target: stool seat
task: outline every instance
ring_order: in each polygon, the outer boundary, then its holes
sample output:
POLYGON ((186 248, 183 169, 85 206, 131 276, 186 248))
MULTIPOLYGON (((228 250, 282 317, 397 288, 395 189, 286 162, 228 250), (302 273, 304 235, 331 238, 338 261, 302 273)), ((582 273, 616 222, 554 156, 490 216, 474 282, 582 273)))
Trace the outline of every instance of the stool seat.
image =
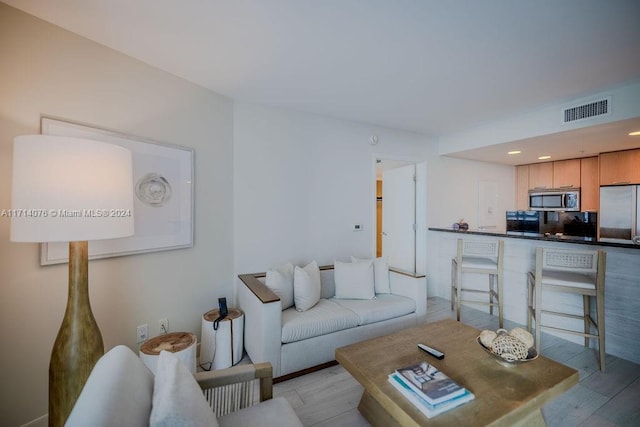
POLYGON ((604 295, 606 260, 606 251, 573 251, 538 247, 536 251, 536 264, 535 271, 529 272, 527 276, 528 301, 527 306, 527 328, 531 332, 535 322, 535 341, 536 351, 540 351, 541 329, 547 329, 570 334, 583 336, 585 347, 589 345, 590 338, 598 340, 598 346, 600 370, 605 372, 605 328, 604 295), (543 308, 542 297, 543 292, 557 292, 575 294, 582 297, 582 313, 572 313, 547 310, 543 308), (548 319, 543 324, 543 314, 583 320, 584 327, 581 331, 560 327, 556 323, 552 325, 548 319), (592 300, 595 300, 595 320, 592 314, 592 300))
POLYGON ((460 321, 461 304, 462 302, 489 306, 489 311, 492 315, 494 306, 498 306, 499 326, 503 328, 503 304, 502 300, 503 278, 503 257, 504 241, 476 240, 468 240, 458 239, 456 257, 452 259, 451 268, 451 309, 457 308, 457 320, 460 321), (462 286, 463 273, 487 274, 489 279, 488 290, 462 286), (488 294, 488 302, 471 299, 463 299, 463 293, 473 293, 488 294))
POLYGON ((595 277, 590 276, 578 273, 561 271, 543 271, 542 277, 541 281, 543 285, 565 286, 586 289, 591 289, 595 291, 596 287, 596 281, 595 277))
POLYGON ((462 257, 462 269, 470 269, 489 270, 493 271, 497 273, 498 263, 494 260, 486 258, 472 257, 462 257))

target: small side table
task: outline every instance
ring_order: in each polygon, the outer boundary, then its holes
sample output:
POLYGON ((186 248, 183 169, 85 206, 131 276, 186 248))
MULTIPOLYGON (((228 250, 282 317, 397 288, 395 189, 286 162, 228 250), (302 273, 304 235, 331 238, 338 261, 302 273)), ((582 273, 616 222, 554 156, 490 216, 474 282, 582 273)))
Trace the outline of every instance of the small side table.
POLYGON ((242 359, 243 351, 244 314, 241 310, 234 308, 229 308, 227 316, 219 322, 217 330, 214 330, 214 322, 219 316, 219 309, 214 309, 209 311, 203 315, 202 320, 200 358, 200 367, 206 370, 227 368, 238 363, 242 359))
POLYGON ((195 334, 186 332, 173 332, 152 338, 144 343, 140 346, 139 354, 140 358, 151 371, 155 374, 157 365, 158 357, 161 351, 164 350, 174 353, 184 364, 190 372, 195 374, 196 370, 196 350, 197 339, 195 334))

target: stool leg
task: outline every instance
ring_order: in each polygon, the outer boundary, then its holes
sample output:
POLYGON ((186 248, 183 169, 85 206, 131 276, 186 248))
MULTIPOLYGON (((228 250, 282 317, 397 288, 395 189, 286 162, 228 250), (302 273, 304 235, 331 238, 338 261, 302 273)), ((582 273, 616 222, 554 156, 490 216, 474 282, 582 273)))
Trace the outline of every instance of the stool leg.
POLYGON ((451 264, 451 310, 455 309, 454 308, 455 300, 456 282, 455 284, 456 268, 456 264, 455 260, 452 259, 451 264))
POLYGON ((493 296, 494 289, 494 282, 495 284, 494 276, 493 274, 489 274, 489 298, 490 302, 489 307, 489 311, 490 315, 493 315, 494 301, 494 294, 493 296))
POLYGON ((596 306, 598 323, 597 325, 599 353, 600 365, 600 370, 605 373, 605 360, 606 356, 605 349, 605 321, 604 298, 604 292, 599 291, 596 297, 596 306))
POLYGON ((499 327, 503 329, 503 317, 504 319, 503 312, 503 277, 501 273, 498 273, 497 278, 497 283, 498 289, 497 291, 498 297, 499 323, 499 327))
MULTIPOLYGON (((583 304, 584 326, 584 333, 589 335, 590 331, 590 309, 591 297, 588 295, 583 295, 583 304)), ((584 346, 587 347, 589 346, 589 337, 585 334, 584 341, 584 346)))
POLYGON ((542 302, 541 304, 542 296, 542 283, 538 280, 536 280, 533 290, 534 295, 535 313, 534 317, 535 319, 535 339, 536 351, 540 354, 541 321, 541 312, 542 302))
POLYGON ((530 333, 532 329, 532 316, 533 302, 533 298, 531 278, 532 277, 528 276, 527 281, 527 329, 530 333))
POLYGON ((461 313, 461 286, 462 288, 461 279, 462 274, 460 266, 457 266, 456 271, 456 289, 457 311, 457 321, 460 321, 461 313))

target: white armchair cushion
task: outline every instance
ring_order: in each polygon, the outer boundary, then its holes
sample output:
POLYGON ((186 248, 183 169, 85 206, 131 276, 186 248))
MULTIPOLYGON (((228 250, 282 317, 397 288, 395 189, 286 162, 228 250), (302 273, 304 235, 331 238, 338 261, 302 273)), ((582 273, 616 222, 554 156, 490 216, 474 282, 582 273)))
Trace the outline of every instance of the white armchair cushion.
POLYGON ((161 351, 158 361, 153 394, 153 404, 150 419, 150 427, 184 427, 189 426, 198 427, 202 426, 217 427, 218 423, 214 413, 207 403, 200 387, 191 373, 175 354, 165 351, 161 351))
POLYGON ((335 288, 335 298, 340 299, 371 299, 375 297, 374 276, 374 270, 372 260, 352 263, 347 263, 336 261, 334 264, 335 288))
MULTIPOLYGON (((379 257, 373 259, 374 271, 374 278, 375 294, 391 294, 390 284, 389 269, 388 264, 387 257, 379 257)), ((352 256, 351 259, 352 262, 369 262, 373 260, 369 259, 359 259, 352 256)))
POLYGON ((414 300, 410 298, 398 295, 388 294, 379 294, 375 299, 369 300, 343 299, 331 299, 337 304, 355 313, 358 318, 358 325, 363 325, 370 324, 404 316, 412 313, 416 311, 416 304, 414 300))
POLYGON ((82 390, 66 423, 67 427, 107 427, 114 426, 135 427, 139 426, 145 427, 149 426, 149 417, 152 407, 152 399, 154 378, 151 372, 131 349, 123 345, 119 345, 110 350, 98 360, 82 390))
POLYGON ((282 311, 294 305, 294 269, 293 264, 289 263, 280 267, 266 271, 265 285, 269 288, 280 298, 282 311))
POLYGON ((321 291, 321 281, 319 268, 315 260, 304 267, 300 267, 296 266, 294 270, 294 296, 295 306, 297 311, 305 311, 317 304, 320 299, 321 291))
POLYGON ((358 316, 354 312, 326 299, 321 299, 318 303, 310 309, 302 313, 293 309, 289 309, 282 312, 282 342, 285 343, 298 341, 358 326, 358 316))

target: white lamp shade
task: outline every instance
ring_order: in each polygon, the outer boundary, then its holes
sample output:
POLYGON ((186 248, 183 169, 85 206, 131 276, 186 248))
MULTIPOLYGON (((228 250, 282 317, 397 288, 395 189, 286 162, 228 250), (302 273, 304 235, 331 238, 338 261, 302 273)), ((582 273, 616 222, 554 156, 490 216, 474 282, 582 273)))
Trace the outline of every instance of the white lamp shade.
POLYGON ((12 194, 11 240, 19 242, 62 242, 106 239, 130 236, 134 233, 132 164, 132 155, 129 149, 113 144, 85 139, 60 136, 38 135, 25 135, 14 138, 12 194))

